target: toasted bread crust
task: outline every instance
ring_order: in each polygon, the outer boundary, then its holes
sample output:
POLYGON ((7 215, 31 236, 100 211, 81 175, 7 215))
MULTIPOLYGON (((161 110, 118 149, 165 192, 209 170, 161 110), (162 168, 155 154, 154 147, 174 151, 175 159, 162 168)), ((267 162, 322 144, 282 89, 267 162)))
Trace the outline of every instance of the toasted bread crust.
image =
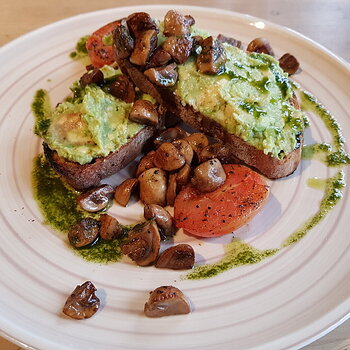
POLYGON ((83 190, 98 185, 102 179, 107 177, 117 172, 126 166, 138 156, 141 152, 143 147, 146 143, 153 135, 156 129, 152 127, 145 127, 129 140, 129 142, 107 156, 95 159, 90 163, 82 165, 68 160, 59 156, 57 152, 50 149, 46 143, 43 143, 44 153, 47 159, 54 170, 64 178, 64 180, 74 188, 78 190, 83 190))
MULTIPOLYGON (((162 94, 164 101, 166 101, 167 107, 171 112, 177 114, 185 123, 198 130, 221 141, 232 150, 232 162, 237 158, 247 165, 254 168, 264 175, 271 179, 281 178, 292 174, 296 169, 300 161, 303 138, 300 134, 297 148, 288 154, 283 159, 279 159, 266 154, 262 151, 249 144, 245 141, 234 135, 227 132, 220 124, 213 120, 196 111, 189 105, 183 106, 180 101, 179 97, 167 90, 163 90, 162 94)), ((292 101, 293 104, 298 102, 292 101)))

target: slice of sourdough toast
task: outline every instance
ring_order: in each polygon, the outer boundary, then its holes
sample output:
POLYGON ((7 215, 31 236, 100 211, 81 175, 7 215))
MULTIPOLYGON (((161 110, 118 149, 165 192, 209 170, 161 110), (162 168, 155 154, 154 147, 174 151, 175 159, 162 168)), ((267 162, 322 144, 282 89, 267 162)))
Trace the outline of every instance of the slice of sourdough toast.
MULTIPOLYGON (((296 148, 281 159, 272 156, 263 152, 235 135, 228 132, 217 122, 205 116, 188 105, 183 105, 178 97, 172 91, 166 90, 162 90, 162 96, 167 106, 168 110, 175 114, 185 123, 193 128, 219 140, 227 147, 231 150, 232 158, 232 162, 236 162, 237 158, 245 164, 255 169, 264 175, 271 179, 281 178, 292 174, 298 166, 301 158, 301 154, 303 139, 303 135, 299 133, 296 148)), ((295 106, 296 102, 294 98, 292 102, 295 106)))
POLYGON ((147 142, 153 135, 155 131, 155 127, 145 126, 125 144, 115 151, 104 157, 96 158, 91 162, 83 165, 76 162, 73 162, 59 156, 56 151, 51 150, 45 142, 43 144, 44 153, 50 164, 55 171, 62 176, 67 183, 77 190, 83 190, 98 185, 102 179, 112 175, 128 165, 132 161, 141 153, 143 148, 147 142))

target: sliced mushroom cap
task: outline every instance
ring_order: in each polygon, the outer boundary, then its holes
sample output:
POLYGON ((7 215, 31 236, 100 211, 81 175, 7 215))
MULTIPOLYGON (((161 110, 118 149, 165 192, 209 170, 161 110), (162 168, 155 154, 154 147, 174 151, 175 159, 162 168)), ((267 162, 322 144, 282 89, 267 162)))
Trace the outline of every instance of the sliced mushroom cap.
POLYGON ((80 194, 77 198, 77 201, 81 208, 89 212, 96 212, 101 210, 107 207, 109 201, 113 196, 114 192, 114 188, 110 185, 104 184, 80 194))
POLYGON ((288 53, 287 53, 283 55, 279 60, 280 67, 287 73, 290 75, 295 74, 298 70, 300 65, 297 59, 292 55, 288 53))
POLYGON ((89 318, 94 315, 97 311, 100 305, 100 300, 95 294, 96 290, 97 290, 91 281, 89 281, 77 286, 72 293, 68 298, 63 308, 63 313, 68 316, 75 319, 79 320, 89 318))
POLYGON ((145 66, 149 58, 155 49, 157 45, 157 31, 153 29, 148 30, 141 33, 136 37, 135 42, 134 49, 129 59, 131 63, 141 66, 145 66))
POLYGON ((112 95, 126 102, 127 103, 133 103, 135 100, 136 96, 135 92, 135 88, 132 82, 128 76, 124 75, 119 75, 116 79, 110 86, 109 91, 112 95))
POLYGON ((269 54, 269 55, 274 56, 274 53, 271 46, 269 42, 266 38, 256 38, 249 43, 246 50, 249 52, 253 52, 269 54))
POLYGON ((163 49, 171 55, 171 56, 177 64, 181 64, 187 61, 192 52, 193 45, 193 41, 191 37, 183 37, 171 36, 166 39, 162 45, 163 49))
POLYGON ((125 19, 122 19, 119 26, 116 27, 113 33, 113 46, 116 53, 119 58, 125 58, 129 57, 132 52, 134 48, 134 39, 131 35, 130 33, 125 19))
POLYGON ((149 59, 149 61, 146 66, 146 69, 156 67, 163 66, 167 64, 171 59, 172 58, 170 54, 160 47, 158 47, 153 53, 149 59))
POLYGON ((144 12, 137 12, 128 16, 126 20, 129 29, 131 33, 134 37, 136 37, 142 32, 149 30, 154 30, 158 31, 158 27, 154 21, 150 16, 150 15, 144 12))
POLYGON ((148 153, 142 158, 141 159, 136 170, 136 177, 138 178, 144 171, 155 167, 155 165, 153 161, 153 159, 155 151, 151 151, 148 153))
POLYGON ((157 204, 161 206, 166 206, 166 200, 167 178, 166 174, 161 168, 150 168, 142 173, 138 178, 140 187, 140 198, 143 203, 148 204, 157 204))
POLYGON ((211 36, 201 41, 202 51, 197 57, 196 62, 198 71, 204 74, 216 75, 220 73, 224 70, 224 66, 226 61, 226 55, 221 43, 217 40, 211 36))
POLYGON ((176 127, 169 128, 165 130, 155 138, 154 143, 157 148, 160 145, 165 142, 171 142, 175 140, 184 138, 188 136, 187 132, 180 128, 181 127, 176 126, 176 127))
POLYGON ((121 249, 123 254, 127 255, 140 266, 146 266, 152 264, 157 258, 159 252, 160 246, 160 237, 157 225, 152 219, 144 224, 135 226, 128 234, 128 239, 126 243, 122 244, 121 249))
POLYGON ((121 224, 119 223, 117 219, 107 214, 102 214, 100 217, 100 237, 104 240, 111 240, 118 236, 122 235, 123 233, 123 228, 121 224))
POLYGON ((191 164, 193 157, 193 149, 188 141, 187 141, 183 139, 177 139, 179 140, 174 140, 172 143, 178 150, 180 154, 182 154, 185 159, 185 161, 187 164, 191 164))
POLYGON ((144 216, 146 220, 154 219, 159 229, 160 235, 162 239, 167 239, 175 235, 176 231, 176 227, 173 219, 169 212, 164 208, 158 205, 152 204, 146 204, 144 207, 144 216))
POLYGON ((207 161, 201 164, 194 169, 194 175, 191 181, 194 186, 201 192, 212 192, 225 183, 226 175, 224 170, 219 160, 215 158, 207 161))
POLYGON ((175 200, 177 193, 177 174, 175 173, 173 173, 169 175, 167 190, 166 198, 167 202, 167 205, 172 206, 174 205, 175 200))
POLYGON ((155 267, 160 268, 167 268, 177 270, 186 269, 190 269, 194 266, 195 258, 195 253, 193 249, 190 245, 186 244, 178 244, 178 245, 171 247, 167 249, 158 257, 155 267))
POLYGON ((148 69, 143 74, 153 83, 159 86, 166 87, 174 86, 176 82, 178 77, 178 73, 175 69, 177 64, 173 63, 163 67, 152 68, 148 69))
POLYGON ((150 293, 149 299, 146 303, 144 307, 144 312, 146 316, 151 317, 160 317, 179 314, 187 314, 191 312, 190 306, 183 293, 177 288, 173 286, 161 286, 156 289, 150 293))
POLYGON ((178 36, 185 35, 190 33, 190 28, 195 22, 194 18, 191 16, 185 16, 174 10, 169 10, 166 14, 164 18, 164 30, 163 32, 165 36, 178 36))
POLYGON ((135 189, 138 183, 138 179, 134 178, 130 178, 132 179, 127 179, 120 184, 116 189, 114 197, 115 201, 122 206, 125 207, 128 203, 133 190, 135 189))
POLYGON ((104 76, 101 70, 96 68, 94 69, 89 71, 84 74, 83 75, 80 79, 79 82, 82 88, 83 88, 88 85, 93 84, 100 84, 104 82, 104 76))
POLYGON ((213 143, 203 148, 200 154, 199 155, 199 162, 202 163, 210 159, 216 158, 220 160, 221 163, 240 163, 239 159, 234 156, 231 148, 228 144, 218 143, 213 143))
POLYGON ((157 125, 159 120, 158 118, 158 114, 157 110, 154 105, 150 101, 146 100, 136 100, 133 105, 129 115, 129 119, 137 123, 143 124, 151 126, 155 126, 157 125))
POLYGON ((84 218, 73 226, 70 229, 68 233, 68 238, 70 243, 73 247, 78 248, 83 247, 92 243, 96 240, 99 234, 99 222, 94 219, 90 218, 84 218))
POLYGON ((241 49, 242 47, 242 42, 233 38, 225 36, 226 35, 220 34, 217 36, 217 40, 222 43, 226 43, 230 45, 241 49))
POLYGON ((177 187, 177 191, 181 191, 182 187, 187 184, 190 180, 191 174, 191 168, 189 164, 185 164, 177 173, 176 179, 177 187))
POLYGON ((155 152, 153 161, 156 166, 167 171, 172 171, 181 168, 186 162, 184 157, 175 146, 171 143, 166 142, 161 144, 155 152))
POLYGON ((204 147, 208 146, 209 145, 209 141, 206 135, 202 133, 194 133, 185 138, 185 139, 190 145, 197 156, 199 159, 199 156, 204 147))

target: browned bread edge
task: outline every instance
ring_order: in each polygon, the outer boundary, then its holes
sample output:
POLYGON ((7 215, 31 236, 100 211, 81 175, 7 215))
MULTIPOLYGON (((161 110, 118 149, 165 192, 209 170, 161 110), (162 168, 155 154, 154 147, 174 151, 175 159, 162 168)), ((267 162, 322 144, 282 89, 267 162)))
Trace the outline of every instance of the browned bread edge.
POLYGON ((155 131, 155 128, 146 126, 130 139, 127 144, 124 145, 115 151, 110 153, 108 156, 94 159, 91 163, 82 165, 78 163, 70 161, 64 158, 60 157, 56 151, 51 150, 45 142, 43 143, 44 153, 48 161, 54 170, 63 177, 66 182, 74 188, 78 190, 83 190, 98 185, 102 179, 114 174, 126 166, 138 156, 142 151, 142 149, 146 143, 153 135, 155 131))
MULTIPOLYGON (((271 179, 281 178, 292 174, 297 168, 301 158, 301 154, 303 139, 301 134, 299 138, 297 147, 283 158, 279 159, 266 154, 262 151, 249 144, 245 141, 234 135, 229 133, 218 123, 198 112, 188 105, 183 106, 180 101, 179 97, 169 90, 161 90, 162 96, 169 110, 180 117, 182 121, 193 128, 202 132, 221 141, 227 145, 232 149, 232 161, 237 158, 244 162, 245 164, 254 168, 264 175, 271 179)), ((296 103, 294 100, 292 103, 296 103)))

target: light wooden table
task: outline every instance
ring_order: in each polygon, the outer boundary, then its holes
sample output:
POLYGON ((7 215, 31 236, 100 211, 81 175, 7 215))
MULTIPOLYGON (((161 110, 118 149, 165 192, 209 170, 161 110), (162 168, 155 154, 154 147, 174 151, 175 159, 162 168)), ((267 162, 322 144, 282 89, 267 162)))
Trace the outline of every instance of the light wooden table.
MULTIPOLYGON (((81 13, 120 6, 145 5, 145 10, 148 10, 146 4, 180 4, 215 7, 253 15, 291 28, 313 39, 326 47, 345 60, 350 61, 350 0, 232 0, 203 0, 199 1, 191 0, 166 0, 123 0, 119 1, 113 0, 33 0, 29 1, 17 0, 0 0, 0 45, 3 45, 23 34, 52 22, 81 13)), ((303 350, 330 350, 337 349, 341 343, 350 337, 350 320, 349 320, 329 334, 308 346, 303 350)), ((0 350, 16 350, 21 348, 0 337, 0 350)), ((350 348, 346 346, 343 350, 350 348)))

